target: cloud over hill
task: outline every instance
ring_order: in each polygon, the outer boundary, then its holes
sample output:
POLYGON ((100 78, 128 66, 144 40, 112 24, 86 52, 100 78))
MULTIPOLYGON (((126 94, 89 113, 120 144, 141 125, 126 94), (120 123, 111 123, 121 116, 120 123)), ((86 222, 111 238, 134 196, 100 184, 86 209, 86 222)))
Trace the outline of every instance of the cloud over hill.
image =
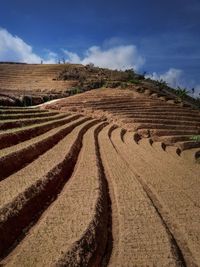
POLYGON ((124 70, 126 69, 133 68, 134 70, 138 70, 144 65, 145 61, 144 57, 141 56, 138 51, 136 46, 134 45, 118 45, 120 46, 115 46, 111 48, 103 50, 101 47, 97 46, 93 46, 88 49, 85 53, 84 57, 81 59, 78 54, 70 52, 71 51, 65 50, 64 51, 64 52, 68 58, 68 61, 72 63, 80 63, 86 65, 84 64, 92 63, 97 66, 102 67, 104 67, 112 69, 120 69, 124 70))
MULTIPOLYGON (((60 49, 60 52, 56 53, 44 48, 45 54, 41 56, 37 54, 33 51, 33 47, 25 42, 24 40, 17 36, 13 35, 4 28, 0 28, 0 61, 11 61, 31 63, 39 63, 43 60, 43 63, 50 64, 57 63, 59 58, 66 57, 66 61, 73 63, 87 64, 92 63, 96 66, 108 68, 113 69, 119 69, 123 70, 132 68, 137 71, 141 70, 145 65, 145 57, 141 55, 137 48, 134 44, 120 44, 120 41, 112 38, 107 41, 107 46, 92 46, 87 49, 81 57, 78 53, 70 51, 66 49, 60 49)), ((198 96, 200 92, 200 86, 194 81, 186 81, 184 77, 184 71, 180 69, 175 68, 171 68, 164 73, 159 74, 155 72, 147 76, 155 80, 162 80, 166 81, 169 85, 173 87, 182 86, 191 88, 194 87, 195 89, 195 95, 198 96)))
POLYGON ((171 68, 169 70, 164 73, 160 74, 153 72, 152 75, 148 75, 146 76, 154 80, 162 80, 166 81, 169 85, 173 87, 177 87, 181 82, 182 84, 183 76, 183 71, 179 69, 171 68))
MULTIPOLYGON (((103 49, 98 46, 93 46, 86 50, 83 57, 80 57, 78 54, 65 49, 62 50, 65 56, 67 56, 67 61, 71 63, 79 63, 84 64, 92 63, 97 66, 109 68, 114 69, 123 69, 133 68, 136 70, 138 70, 144 65, 145 61, 144 57, 140 55, 138 51, 136 46, 131 44, 132 45, 116 45, 107 49, 103 49)), ((42 61, 45 63, 56 63, 59 57, 59 55, 51 51, 47 50, 46 49, 47 53, 45 57, 42 57, 33 52, 33 48, 18 36, 15 36, 8 32, 6 29, 0 28, 0 61, 14 61, 30 63, 39 63, 42 61)))
POLYGON ((190 93, 192 92, 191 89, 194 88, 194 92, 193 96, 198 97, 199 97, 200 91, 200 85, 197 84, 193 81, 186 81, 185 78, 185 73, 183 70, 174 68, 170 68, 169 70, 163 73, 159 74, 155 72, 151 73, 153 74, 146 75, 146 78, 151 78, 151 79, 160 81, 161 80, 165 81, 168 85, 174 88, 177 88, 178 86, 183 88, 186 87, 190 93))
POLYGON ((19 37, 13 35, 6 30, 7 29, 0 28, 0 61, 13 61, 17 62, 34 63, 40 63, 43 59, 44 63, 55 63, 56 61, 56 54, 52 52, 49 51, 45 60, 41 57, 33 52, 33 48, 19 37))
POLYGON ((5 29, 0 28, 0 61, 17 61, 31 63, 37 63, 41 61, 41 58, 32 51, 32 47, 26 43, 20 38, 18 36, 14 36, 11 34, 5 29))

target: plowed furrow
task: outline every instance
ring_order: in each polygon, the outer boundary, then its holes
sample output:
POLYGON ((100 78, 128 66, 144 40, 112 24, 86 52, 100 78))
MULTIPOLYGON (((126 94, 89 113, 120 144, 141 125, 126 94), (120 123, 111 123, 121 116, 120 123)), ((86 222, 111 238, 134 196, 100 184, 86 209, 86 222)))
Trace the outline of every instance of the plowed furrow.
MULTIPOLYGON (((149 107, 153 106, 152 107, 156 106, 157 102, 152 102, 154 103, 148 102, 140 102, 139 100, 131 101, 125 100, 127 101, 119 101, 119 102, 115 100, 114 99, 112 103, 102 102, 101 101, 92 103, 85 103, 85 106, 88 107, 96 108, 101 109, 107 109, 107 108, 111 109, 122 108, 135 108, 140 107, 138 108, 142 107, 140 106, 149 107)), ((169 104, 168 104, 167 107, 171 105, 169 104)))
POLYGON ((70 176, 74 168, 79 152, 81 148, 82 138, 85 132, 92 126, 97 123, 96 119, 91 121, 83 123, 82 125, 78 126, 69 134, 55 146, 23 169, 3 180, 0 184, 0 238, 0 253, 1 255, 11 246, 18 236, 22 234, 24 228, 28 226, 46 206, 55 198, 62 187, 70 176))
POLYGON ((150 135, 153 136, 164 136, 169 135, 167 136, 184 135, 198 135, 200 132, 200 130, 197 129, 197 130, 188 129, 188 127, 184 129, 181 129, 183 130, 178 129, 173 130, 173 128, 166 130, 168 129, 140 129, 139 128, 138 133, 143 133, 141 132, 145 130, 149 131, 150 135))
POLYGON ((167 145, 173 144, 177 142, 180 142, 187 141, 191 140, 192 136, 193 135, 182 135, 178 136, 179 135, 175 136, 162 136, 158 137, 160 136, 156 137, 157 136, 152 137, 152 141, 162 142, 166 144, 167 145))
POLYGON ((188 113, 184 111, 178 112, 169 111, 167 112, 159 111, 157 112, 154 110, 148 112, 140 111, 133 111, 130 110, 126 111, 112 111, 113 114, 119 114, 125 116, 131 116, 135 117, 140 116, 149 116, 153 118, 157 118, 158 114, 159 116, 168 117, 166 116, 184 117, 191 118, 192 120, 193 116, 195 119, 199 119, 200 117, 200 115, 195 113, 189 112, 188 113))
MULTIPOLYGON (((0 106, 0 111, 5 110, 28 110, 26 109, 30 110, 31 109, 21 107, 13 106, 0 106)), ((39 110, 36 108, 30 108, 35 110, 35 109, 39 110)))
POLYGON ((113 134, 112 139, 118 148, 119 153, 123 153, 124 158, 126 154, 126 160, 131 168, 135 170, 158 209, 170 231, 173 235, 184 257, 187 266, 199 266, 200 262, 199 253, 200 244, 198 241, 198 237, 200 233, 197 225, 200 220, 200 215, 199 211, 200 205, 200 200, 197 192, 200 185, 199 176, 199 167, 194 165, 192 169, 182 168, 185 164, 183 160, 178 156, 174 156, 169 153, 157 148, 156 142, 152 147, 148 144, 147 140, 141 140, 138 145, 133 141, 133 137, 131 133, 127 133, 124 137, 125 143, 125 148, 122 147, 123 143, 119 146, 118 146, 120 138, 113 134))
POLYGON ((88 118, 81 118, 70 123, 52 130, 40 136, 19 144, 20 145, 13 146, 9 148, 1 150, 0 153, 1 158, 0 159, 0 168, 2 171, 0 174, 0 180, 4 179, 13 173, 19 170, 26 165, 31 162, 39 156, 55 145, 78 125, 88 120, 88 118))
MULTIPOLYGON (((148 107, 157 107, 159 103, 157 101, 151 102, 146 100, 145 102, 143 101, 137 100, 131 101, 133 100, 119 101, 113 100, 113 102, 106 102, 86 103, 86 106, 105 109, 110 108, 116 109, 117 108, 125 108, 129 107, 131 108, 135 108, 139 107, 140 108, 141 106, 148 107)), ((163 104, 164 107, 169 107, 172 105, 168 104, 163 104)))
POLYGON ((199 112, 194 110, 190 110, 185 108, 184 109, 180 107, 174 106, 164 107, 163 108, 161 104, 160 108, 158 105, 154 107, 148 107, 140 106, 136 108, 129 107, 125 106, 124 108, 116 109, 113 108, 112 111, 117 113, 121 112, 121 110, 125 112, 129 112, 132 111, 134 113, 141 112, 146 113, 150 112, 159 113, 157 112, 165 113, 172 112, 176 114, 176 113, 183 112, 185 114, 191 114, 198 115, 199 117, 199 112))
POLYGON ((76 168, 70 180, 65 186, 56 201, 46 211, 41 219, 7 259, 7 266, 30 266, 32 263, 47 266, 100 266, 107 240, 108 206, 107 187, 99 162, 98 147, 95 140, 98 133, 105 124, 101 124, 88 130, 83 139, 83 144, 76 168))
POLYGON ((172 250, 170 240, 162 221, 147 195, 138 181, 135 175, 129 167, 128 165, 118 154, 110 141, 108 134, 109 129, 108 127, 99 134, 100 151, 105 171, 109 186, 113 191, 113 195, 111 195, 113 217, 112 215, 113 229, 113 249, 110 261, 108 266, 145 266, 148 261, 148 266, 178 266, 177 260, 172 250))
MULTIPOLYGON (((101 98, 100 101, 98 101, 91 103, 86 102, 86 104, 92 105, 95 106, 95 105, 98 106, 99 105, 103 107, 109 106, 114 107, 114 105, 116 101, 116 106, 129 107, 133 107, 131 106, 138 108, 144 107, 149 108, 154 107, 161 108, 162 106, 168 108, 173 107, 171 108, 178 109, 183 109, 183 107, 177 105, 173 105, 169 103, 154 99, 144 98, 146 99, 138 98, 134 98, 131 96, 126 100, 125 101, 115 100, 115 98, 113 98, 113 102, 111 103, 110 104, 105 101, 103 102, 101 98)), ((189 108, 185 108, 186 110, 190 110, 191 108, 187 107, 189 108)))
POLYGON ((189 125, 177 125, 176 123, 172 124, 156 123, 134 123, 134 120, 130 121, 131 120, 122 120, 127 123, 131 123, 132 121, 133 125, 135 125, 137 129, 172 129, 183 130, 183 132, 186 128, 186 130, 195 131, 200 131, 200 126, 196 125, 195 126, 189 125))
POLYGON ((0 121, 0 130, 6 130, 15 128, 22 127, 35 124, 38 124, 54 120, 59 119, 61 119, 65 117, 65 114, 58 114, 60 115, 52 116, 48 116, 43 118, 25 119, 21 119, 13 121, 12 120, 4 121, 0 121))
POLYGON ((4 109, 1 108, 0 110, 0 114, 4 115, 5 114, 13 114, 13 115, 17 113, 18 114, 22 114, 35 113, 33 112, 37 113, 39 112, 43 113, 47 113, 50 111, 46 110, 42 110, 31 108, 33 109, 19 108, 13 108, 13 109, 9 107, 7 110, 6 108, 4 109))
POLYGON ((153 111, 157 111, 157 112, 161 111, 170 112, 180 112, 183 110, 181 109, 166 107, 158 107, 157 105, 150 107, 146 107, 142 105, 137 107, 132 106, 116 107, 118 106, 110 107, 106 107, 102 108, 97 106, 96 107, 92 107, 93 109, 105 111, 115 112, 119 114, 123 112, 131 112, 129 111, 138 112, 142 111, 144 112, 153 111))
POLYGON ((77 118, 81 117, 81 115, 75 115, 71 117, 68 117, 69 115, 70 114, 66 115, 66 118, 49 122, 47 123, 36 125, 20 128, 16 130, 11 131, 7 131, 3 133, 0 133, 0 146, 1 150, 3 148, 9 147, 13 145, 15 145, 19 143, 27 140, 33 137, 38 136, 52 129, 53 128, 63 125, 77 118))
POLYGON ((200 120, 199 122, 184 120, 178 119, 172 120, 174 119, 160 119, 158 114, 158 117, 154 119, 142 118, 129 118, 123 119, 124 123, 126 120, 126 122, 141 123, 141 124, 146 123, 157 124, 176 125, 184 125, 184 127, 191 126, 196 127, 200 126, 200 120))
POLYGON ((179 113, 174 114, 172 113, 160 114, 162 113, 156 114, 156 115, 150 112, 151 113, 137 113, 135 114, 131 112, 129 113, 121 114, 126 118, 133 118, 140 119, 138 118, 145 119, 143 118, 150 119, 159 119, 157 118, 164 119, 182 120, 188 121, 190 120, 194 122, 200 122, 200 115, 199 115, 195 117, 194 114, 186 115, 182 114, 182 111, 179 115, 179 113))
POLYGON ((187 149, 198 148, 200 147, 200 141, 193 141, 189 140, 191 141, 187 140, 189 141, 177 142, 175 143, 175 147, 176 146, 182 151, 187 149))
MULTIPOLYGON (((137 152, 131 149, 127 149, 127 145, 123 142, 121 142, 121 129, 116 129, 118 130, 113 131, 111 138, 112 141, 115 147, 115 148, 124 161, 128 164, 129 168, 134 172, 137 178, 138 182, 139 182, 149 198, 156 210, 165 228, 168 235, 168 237, 171 243, 171 248, 173 253, 176 258, 176 261, 178 265, 182 266, 186 266, 184 257, 182 252, 173 234, 170 230, 171 230, 164 218, 162 213, 161 204, 154 193, 151 189, 145 182, 145 178, 144 180, 141 172, 137 173, 137 168, 138 160, 140 161, 139 166, 142 164, 144 167, 144 162, 140 157, 137 152), (137 160, 134 159, 137 158, 137 160), (134 158, 133 156, 134 153, 134 158)), ((147 167, 146 163, 145 166, 147 167)), ((140 171, 140 166, 139 169, 140 171)))
POLYGON ((36 118, 36 117, 38 118, 51 116, 56 115, 59 113, 57 112, 47 112, 43 113, 41 112, 37 112, 35 113, 31 113, 25 114, 27 113, 21 114, 17 114, 16 112, 16 114, 0 115, 0 120, 14 120, 21 119, 32 118, 36 118))

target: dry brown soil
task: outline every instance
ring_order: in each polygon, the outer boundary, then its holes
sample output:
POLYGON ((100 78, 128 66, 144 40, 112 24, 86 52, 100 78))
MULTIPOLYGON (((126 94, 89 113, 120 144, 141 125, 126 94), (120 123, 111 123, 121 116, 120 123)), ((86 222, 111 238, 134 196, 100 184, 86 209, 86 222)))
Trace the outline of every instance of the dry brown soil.
POLYGON ((198 111, 169 103, 154 96, 150 97, 135 90, 117 89, 100 89, 73 96, 45 106, 45 109, 0 108, 0 146, 0 266, 88 266, 136 267, 147 266, 158 267, 187 266, 200 266, 200 166, 197 162, 199 151, 199 143, 191 140, 192 136, 200 133, 200 115, 198 111))
POLYGON ((65 69, 67 65, 61 64, 43 64, 45 65, 39 64, 0 64, 0 87, 1 93, 8 94, 8 95, 31 94, 39 95, 39 93, 51 93, 62 92, 68 88, 72 87, 74 81, 61 81, 55 80, 59 73, 65 69))

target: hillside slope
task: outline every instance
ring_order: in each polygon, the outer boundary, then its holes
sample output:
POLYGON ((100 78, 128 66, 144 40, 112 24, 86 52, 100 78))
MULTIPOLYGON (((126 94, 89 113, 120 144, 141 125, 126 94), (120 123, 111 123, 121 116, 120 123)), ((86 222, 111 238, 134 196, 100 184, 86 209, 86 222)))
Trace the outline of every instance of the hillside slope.
POLYGON ((33 65, 29 64, 0 64, 0 89, 6 92, 12 91, 14 94, 22 92, 30 93, 30 92, 34 93, 41 92, 59 92, 67 89, 70 84, 69 81, 56 80, 56 77, 67 67, 63 64, 49 64, 51 65, 46 64, 42 65, 34 64, 33 65))
MULTIPOLYGON (((160 108, 163 102, 145 97, 135 92, 116 89, 103 89, 84 93, 61 101, 54 108, 69 110, 64 112, 22 108, 0 108, 0 171, 0 266, 107 266, 111 267, 148 266, 189 266, 187 267, 200 266, 200 215, 199 211, 200 203, 199 193, 200 185, 199 175, 200 165, 190 158, 191 150, 184 151, 181 156, 177 155, 172 147, 167 147, 165 151, 161 148, 160 142, 149 143, 149 139, 136 139, 133 130, 126 131, 124 126, 130 126, 130 122, 124 122, 123 116, 127 108, 139 108, 136 103, 143 109, 156 109, 155 104, 160 108), (120 115, 115 116, 113 111, 118 111, 120 115), (120 123, 124 127, 117 126, 116 122, 120 123), (92 113, 94 118, 89 117, 92 113)), ((179 116, 178 112, 171 109, 179 116)))
POLYGON ((158 94, 164 98, 180 104, 198 109, 200 105, 199 99, 195 99, 184 93, 175 89, 169 87, 166 83, 162 82, 154 81, 150 79, 145 79, 144 75, 136 74, 133 69, 129 69, 122 71, 96 67, 92 64, 85 65, 75 64, 33 64, 11 63, 6 63, 0 62, 0 105, 15 106, 28 106, 40 104, 50 100, 69 96, 78 93, 101 87, 115 88, 119 87, 124 88, 130 88, 136 85, 143 91, 145 90, 158 94))
POLYGON ((111 72, 107 70, 84 67, 80 72, 76 67, 72 70, 64 70, 56 74, 56 81, 63 80, 78 82, 90 89, 90 85, 99 86, 107 82, 117 88, 104 88, 92 90, 44 104, 38 108, 6 107, 0 106, 0 266, 49 266, 128 267, 137 266, 195 267, 200 266, 200 194, 200 164, 198 164, 200 155, 200 143, 196 137, 200 135, 200 112, 187 103, 177 101, 171 95, 151 87, 147 81, 126 83, 122 72, 111 72), (88 79, 84 80, 85 75, 88 79))
MULTIPOLYGON (((72 80, 62 81, 64 80, 57 80, 57 76, 67 67, 63 64, 46 64, 42 65, 34 64, 0 64, 0 93, 1 99, 4 95, 6 103, 6 96, 7 98, 7 105, 13 98, 13 105, 18 104, 14 100, 24 96, 30 96, 33 98, 34 104, 38 104, 43 102, 43 97, 49 97, 48 100, 50 99, 62 97, 68 95, 67 92, 68 89, 76 85, 76 81, 72 80)), ((72 67, 74 65, 69 65, 72 67)))
POLYGON ((147 137, 150 143, 157 141, 162 142, 162 146, 164 150, 169 145, 175 145, 177 148, 177 153, 180 154, 184 149, 200 148, 200 141, 196 140, 195 136, 200 134, 200 112, 197 110, 190 107, 183 107, 155 94, 149 95, 149 89, 141 93, 137 86, 132 86, 131 89, 110 89, 106 88, 94 90, 58 101, 56 104, 50 104, 44 105, 48 108, 58 110, 81 113, 98 118, 105 118, 109 123, 114 123, 123 128, 134 132, 134 139, 138 142, 143 137, 147 137))

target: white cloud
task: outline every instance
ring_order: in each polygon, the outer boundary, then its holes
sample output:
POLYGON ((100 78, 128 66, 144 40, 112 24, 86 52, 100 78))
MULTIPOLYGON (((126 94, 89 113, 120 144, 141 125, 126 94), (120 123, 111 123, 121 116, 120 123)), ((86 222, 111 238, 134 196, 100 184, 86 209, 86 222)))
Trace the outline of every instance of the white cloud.
POLYGON ((152 75, 148 75, 145 77, 149 78, 148 77, 154 80, 163 80, 167 82, 170 86, 176 88, 177 86, 181 86, 181 85, 183 82, 183 71, 179 69, 171 68, 168 71, 162 74, 159 74, 155 72, 154 71, 152 75))
MULTIPOLYGON (((132 68, 137 71, 143 65, 145 61, 143 57, 138 53, 136 46, 132 45, 117 45, 116 42, 116 37, 114 42, 112 38, 107 46, 107 49, 103 49, 98 46, 93 46, 88 49, 85 53, 84 57, 82 58, 77 54, 67 50, 62 50, 67 57, 69 62, 74 63, 79 63, 84 64, 92 63, 96 66, 109 68, 114 69, 127 69, 132 68)), ((33 48, 18 36, 14 36, 5 29, 0 28, 0 61, 11 61, 31 63, 39 63, 42 61, 47 64, 54 63, 58 62, 58 55, 52 51, 46 50, 46 54, 44 58, 40 57, 40 56, 33 52, 33 48)))
POLYGON ((57 55, 54 53, 50 51, 47 54, 46 58, 44 59, 34 53, 32 47, 25 42, 20 38, 17 36, 15 36, 8 32, 6 29, 0 28, 0 61, 12 61, 30 63, 39 63, 43 60, 43 63, 55 63, 57 55))
MULTIPOLYGON (((120 45, 122 42, 122 40, 118 38, 113 38, 105 41, 102 48, 98 46, 93 46, 86 50, 84 57, 81 58, 78 54, 67 50, 61 50, 67 58, 70 63, 74 63, 87 64, 92 63, 96 66, 109 68, 114 69, 123 69, 121 70, 132 68, 137 71, 144 65, 145 61, 144 57, 140 55, 135 45, 120 45)), ((31 63, 40 63, 42 60, 44 64, 52 64, 57 62, 59 58, 58 54, 55 53, 49 50, 44 50, 46 54, 42 57, 33 52, 33 48, 24 41, 19 37, 11 34, 6 29, 0 28, 0 61, 11 61, 31 63)), ((155 80, 162 80, 166 81, 169 85, 173 87, 177 87, 177 86, 190 88, 194 87, 195 91, 195 96, 199 96, 200 90, 200 84, 195 85, 195 81, 186 81, 184 78, 184 73, 181 69, 171 68, 167 72, 160 74, 155 72, 151 75, 147 76, 155 80)))
POLYGON ((32 48, 31 46, 25 43, 22 39, 17 36, 14 36, 7 31, 7 30, 0 28, 0 60, 3 61, 17 61, 31 63, 39 63, 42 59, 37 55, 33 53, 32 48))
POLYGON ((180 69, 170 68, 167 72, 160 74, 159 74, 155 72, 149 75, 146 75, 146 78, 150 78, 154 80, 158 80, 158 81, 162 80, 166 81, 168 85, 174 88, 177 88, 178 86, 182 88, 186 88, 191 96, 198 97, 200 96, 200 85, 195 85, 194 81, 186 81, 184 78, 184 71, 180 69), (192 94, 192 88, 194 88, 194 94, 192 94))
POLYGON ((96 66, 108 68, 113 69, 123 69, 121 70, 133 68, 135 70, 141 69, 139 68, 143 66, 143 65, 145 61, 143 57, 138 53, 136 46, 132 45, 119 45, 121 46, 117 46, 110 48, 106 50, 101 49, 99 46, 93 46, 88 49, 85 53, 85 57, 81 59, 76 53, 73 53, 67 50, 64 50, 65 55, 67 55, 69 63, 80 63, 85 65, 91 63, 92 63, 96 66))
POLYGON ((81 63, 81 60, 79 56, 75 53, 71 52, 67 50, 65 50, 63 49, 64 54, 68 57, 68 61, 72 63, 81 63))
POLYGON ((47 49, 46 52, 45 59, 42 59, 43 63, 46 64, 53 64, 57 63, 58 59, 58 55, 55 53, 47 49))
POLYGON ((200 97, 200 85, 197 85, 193 88, 195 89, 194 94, 195 97, 200 97))

